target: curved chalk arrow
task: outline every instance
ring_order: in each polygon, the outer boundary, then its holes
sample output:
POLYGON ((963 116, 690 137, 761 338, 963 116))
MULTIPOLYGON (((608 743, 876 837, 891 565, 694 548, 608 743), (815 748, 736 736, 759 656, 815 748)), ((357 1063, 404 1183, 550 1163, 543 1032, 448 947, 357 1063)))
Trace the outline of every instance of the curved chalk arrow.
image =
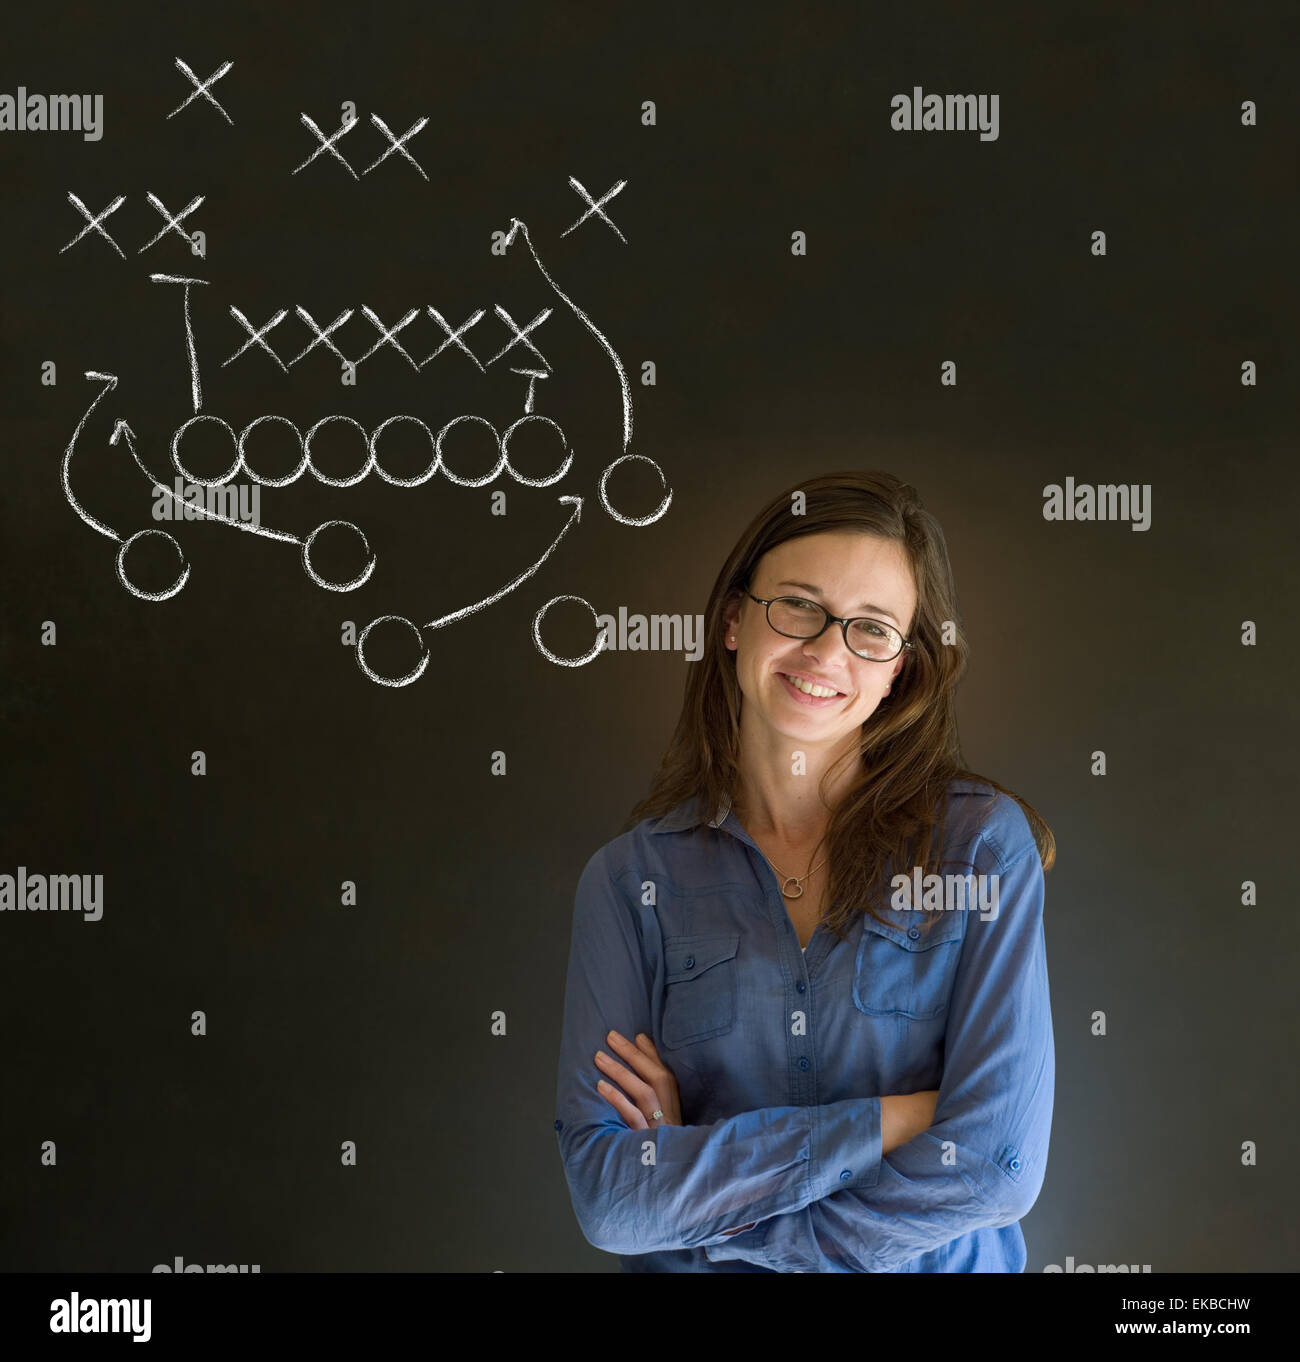
POLYGON ((91 415, 107 393, 115 389, 118 382, 117 376, 95 371, 87 371, 84 376, 89 380, 101 382, 105 385, 92 401, 81 418, 64 452, 61 476, 64 493, 71 506, 83 520, 95 530, 121 544, 122 537, 105 524, 89 514, 79 503, 72 492, 70 484, 70 466, 76 442, 91 415))
POLYGON ((110 438, 110 444, 115 446, 124 435, 127 447, 140 470, 155 488, 163 492, 183 507, 188 506, 202 516, 277 541, 291 543, 300 548, 304 571, 314 583, 325 589, 343 592, 355 589, 365 583, 372 574, 377 561, 364 534, 352 522, 328 521, 318 526, 305 539, 288 532, 277 531, 222 515, 196 503, 187 502, 156 479, 145 466, 136 449, 134 433, 125 420, 119 419, 110 438), (311 563, 310 556, 313 543, 320 531, 333 526, 345 526, 358 534, 367 555, 366 565, 356 577, 344 583, 332 582, 320 576, 311 563))
POLYGON ((421 627, 428 629, 438 628, 474 613, 500 599, 535 573, 553 552, 563 538, 580 520, 583 498, 579 496, 564 495, 558 498, 559 503, 573 503, 573 513, 556 538, 536 562, 504 587, 492 595, 474 604, 427 622, 421 627))
POLYGON ((521 234, 538 269, 550 287, 573 312, 583 326, 587 328, 606 352, 616 371, 621 388, 623 412, 623 448, 625 453, 629 445, 632 431, 632 407, 630 387, 626 373, 619 358, 609 341, 584 312, 562 291, 544 268, 532 243, 526 224, 516 218, 511 218, 512 226, 505 238, 505 246, 513 244, 516 233, 521 234))
POLYGON ((561 540, 580 519, 583 498, 566 495, 558 498, 559 502, 573 504, 573 513, 556 538, 536 562, 498 591, 474 604, 444 615, 419 626, 404 617, 393 615, 380 616, 370 621, 360 632, 357 639, 355 655, 358 666, 365 676, 373 682, 391 688, 403 687, 420 678, 427 666, 431 656, 420 629, 436 629, 472 614, 497 601, 534 574, 553 552, 561 540), (404 625, 413 632, 420 649, 420 658, 412 669, 400 677, 387 677, 375 671, 366 660, 365 649, 367 637, 377 625, 390 622, 404 625))
POLYGON ((117 446, 120 437, 125 437, 126 446, 139 469, 156 490, 161 491, 181 506, 190 506, 192 510, 204 517, 217 520, 237 528, 273 539, 296 544, 301 546, 303 542, 301 538, 290 533, 277 531, 243 521, 231 519, 196 503, 187 502, 172 489, 158 481, 142 461, 136 449, 134 432, 124 419, 118 419, 109 440, 110 445, 117 446))

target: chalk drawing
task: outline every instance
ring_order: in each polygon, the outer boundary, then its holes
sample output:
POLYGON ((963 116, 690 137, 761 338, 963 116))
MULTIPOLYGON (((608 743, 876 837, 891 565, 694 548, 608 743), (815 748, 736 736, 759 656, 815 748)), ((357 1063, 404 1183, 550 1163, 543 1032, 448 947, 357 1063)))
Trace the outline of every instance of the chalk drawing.
POLYGON ((428 306, 425 310, 443 329, 448 337, 420 364, 421 368, 439 355, 449 344, 454 344, 475 363, 480 372, 485 372, 484 366, 464 342, 459 338, 485 315, 484 309, 476 310, 469 319, 454 331, 441 314, 434 307, 428 306))
MULTIPOLYGON (((533 340, 554 309, 546 307, 521 327, 506 308, 496 303, 492 311, 508 333, 505 344, 484 364, 463 339, 487 314, 481 307, 456 329, 432 306, 408 308, 395 323, 387 324, 367 305, 358 309, 378 337, 356 361, 349 361, 333 337, 358 311, 349 306, 323 327, 301 303, 292 312, 311 337, 306 346, 287 364, 268 341, 268 335, 288 319, 291 309, 282 306, 259 328, 235 305, 228 311, 247 339, 223 361, 222 368, 254 348, 267 352, 283 374, 314 350, 328 351, 341 363, 361 363, 383 349, 392 349, 417 372, 450 347, 464 353, 482 373, 518 348, 529 358, 509 371, 527 380, 522 412, 502 431, 488 418, 471 412, 452 417, 436 431, 417 416, 401 413, 385 418, 368 431, 352 417, 330 413, 304 430, 289 417, 271 412, 256 417, 238 431, 221 417, 204 410, 191 307, 191 287, 209 280, 152 273, 151 282, 181 285, 185 344, 194 413, 175 428, 170 443, 171 464, 182 481, 212 488, 242 477, 258 485, 284 489, 306 475, 335 488, 352 488, 373 473, 396 488, 414 489, 439 476, 457 487, 480 488, 505 477, 527 487, 548 488, 568 476, 575 458, 561 424, 536 410, 538 383, 552 377, 552 368, 533 340), (249 436, 265 427, 287 432, 298 451, 294 468, 277 476, 262 473, 248 461, 249 436), (312 462, 313 440, 327 427, 351 430, 364 456, 352 472, 329 474, 312 462), (395 427, 418 432, 431 452, 425 467, 412 475, 398 475, 382 463, 382 439, 395 427), (204 477, 185 465, 184 446, 188 433, 203 428, 230 442, 230 463, 220 473, 204 477), (496 451, 494 465, 478 476, 462 475, 451 466, 445 446, 450 435, 478 430, 496 451), (535 477, 522 474, 511 461, 511 442, 523 431, 542 434, 561 454, 554 468, 535 477), (445 337, 430 355, 418 362, 398 337, 423 314, 438 325, 445 337)), ((315 586, 338 593, 355 590, 371 580, 378 560, 364 532, 350 521, 330 518, 304 535, 237 518, 186 500, 147 467, 130 424, 118 418, 109 439, 110 446, 125 450, 150 487, 151 499, 161 492, 206 519, 297 548, 304 573, 315 586), (345 531, 360 541, 365 567, 345 581, 328 578, 312 558, 318 539, 326 530, 345 531)), ((631 392, 624 365, 607 337, 545 270, 523 220, 512 218, 506 246, 522 239, 546 284, 597 343, 618 377, 622 412, 621 453, 606 465, 598 479, 599 504, 618 523, 639 527, 654 523, 669 509, 673 495, 657 462, 628 450, 632 432, 631 392), (657 508, 645 517, 629 517, 611 505, 607 487, 611 474, 630 461, 644 462, 656 471, 665 492, 657 508)), ((370 681, 388 687, 406 686, 422 676, 431 656, 425 635, 467 618, 497 603, 534 576, 581 520, 583 496, 561 494, 559 503, 572 509, 554 539, 528 567, 482 599, 435 615, 420 625, 397 613, 380 615, 361 628, 355 648, 357 666, 370 681), (367 642, 380 624, 411 631, 419 643, 420 659, 403 676, 384 676, 366 655, 367 642)), ((119 382, 115 375, 91 370, 85 377, 101 386, 77 424, 64 453, 61 483, 70 506, 86 523, 118 544, 117 574, 124 588, 139 599, 159 602, 175 596, 188 582, 190 569, 178 540, 165 531, 149 528, 125 537, 86 510, 73 494, 70 472, 75 450, 94 411, 119 382), (134 580, 127 567, 130 550, 146 536, 162 536, 174 551, 179 565, 172 583, 153 592, 134 580)), ((600 653, 600 640, 583 658, 560 658, 543 645, 539 627, 546 611, 558 601, 582 598, 562 596, 546 603, 533 620, 533 638, 540 652, 558 665, 581 666, 600 653)), ((167 222, 149 246, 172 230, 186 236, 180 222, 203 202, 200 196, 174 217, 151 193, 148 200, 167 222)), ((108 236, 100 224, 121 202, 120 198, 96 218, 72 195, 87 221, 78 239, 93 230, 108 236)), ((374 120, 389 137, 389 154, 410 158, 403 144, 423 126, 423 120, 397 140, 380 120, 374 120)), ((327 151, 353 124, 352 120, 330 139, 318 133, 321 144, 304 165, 327 151)), ((599 208, 623 187, 622 181, 597 204, 582 190, 591 208, 585 215, 609 220, 599 208)))
POLYGON ((169 212, 157 197, 150 192, 146 192, 146 197, 149 202, 166 220, 163 228, 136 253, 142 253, 156 243, 169 231, 177 232, 188 248, 191 243, 190 235, 179 225, 181 220, 195 210, 205 201, 203 196, 196 197, 174 217, 169 212))
POLYGON ((102 213, 94 216, 78 196, 69 191, 68 199, 87 220, 87 225, 73 238, 62 247, 58 253, 62 254, 93 230, 110 243, 121 258, 125 260, 125 254, 117 243, 102 225, 103 221, 125 203, 125 196, 118 195, 102 213))
POLYGON ((403 145, 412 137, 425 127, 428 122, 427 117, 422 117, 399 138, 395 138, 385 123, 375 114, 371 112, 370 119, 372 123, 388 140, 391 144, 362 174, 368 174, 395 152, 403 156, 420 174, 427 182, 429 177, 420 165, 403 145))
POLYGON ((201 82, 190 67, 179 56, 175 61, 175 65, 191 82, 196 88, 186 99, 166 116, 168 120, 173 117, 201 95, 219 111, 229 124, 233 125, 233 120, 224 108, 210 92, 210 87, 218 80, 224 77, 233 67, 233 62, 227 60, 206 80, 201 82))
POLYGON ((387 148, 359 174, 338 148, 336 144, 359 124, 360 120, 354 116, 345 117, 335 132, 327 136, 310 116, 303 112, 299 120, 316 138, 319 144, 315 150, 290 173, 297 174, 326 151, 344 167, 355 181, 370 173, 391 156, 398 155, 406 161, 429 183, 429 176, 408 149, 406 143, 420 132, 428 123, 428 117, 421 117, 399 137, 395 136, 384 120, 374 113, 370 113, 370 122, 387 142, 387 148))
POLYGON ((333 144, 353 130, 357 124, 357 119, 349 119, 341 122, 339 129, 328 138, 306 113, 301 113, 300 120, 319 140, 320 146, 290 173, 297 174, 324 152, 328 152, 345 167, 355 180, 359 178, 351 165, 333 144))
POLYGON ((626 181, 620 180, 598 202, 594 202, 585 187, 575 177, 570 176, 568 181, 571 187, 585 199, 590 207, 561 234, 563 238, 594 214, 607 224, 626 246, 626 239, 620 230, 605 213, 600 210, 602 206, 620 192, 626 185, 626 181))
POLYGON ((551 367, 533 343, 527 339, 527 335, 534 330, 551 315, 552 309, 546 308, 540 313, 520 331, 517 324, 506 310, 498 305, 494 305, 494 310, 499 318, 509 327, 513 334, 513 338, 487 362, 488 366, 501 358, 517 344, 521 343, 527 347, 549 373, 551 367))

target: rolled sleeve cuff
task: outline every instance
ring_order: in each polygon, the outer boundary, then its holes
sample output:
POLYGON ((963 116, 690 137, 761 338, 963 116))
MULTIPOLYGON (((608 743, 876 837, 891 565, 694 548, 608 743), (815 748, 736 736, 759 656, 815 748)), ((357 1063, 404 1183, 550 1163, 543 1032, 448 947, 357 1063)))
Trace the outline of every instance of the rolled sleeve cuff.
POLYGON ((813 1108, 814 1116, 811 1134, 810 1180, 813 1200, 819 1200, 839 1190, 872 1188, 878 1183, 881 1172, 882 1144, 880 1097, 852 1099, 813 1108))

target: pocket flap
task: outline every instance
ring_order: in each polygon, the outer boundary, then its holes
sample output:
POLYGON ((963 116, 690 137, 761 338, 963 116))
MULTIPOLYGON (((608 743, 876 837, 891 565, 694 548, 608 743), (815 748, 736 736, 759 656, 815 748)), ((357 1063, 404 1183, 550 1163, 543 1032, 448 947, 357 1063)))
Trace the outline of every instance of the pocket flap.
POLYGON ((713 967, 734 958, 737 953, 740 934, 725 934, 673 938, 664 942, 666 977, 666 984, 680 983, 700 976, 713 967))
POLYGON ((863 928, 885 938, 910 951, 924 951, 963 937, 965 912, 938 910, 891 910, 885 910, 890 920, 887 924, 868 914, 863 917, 863 928))

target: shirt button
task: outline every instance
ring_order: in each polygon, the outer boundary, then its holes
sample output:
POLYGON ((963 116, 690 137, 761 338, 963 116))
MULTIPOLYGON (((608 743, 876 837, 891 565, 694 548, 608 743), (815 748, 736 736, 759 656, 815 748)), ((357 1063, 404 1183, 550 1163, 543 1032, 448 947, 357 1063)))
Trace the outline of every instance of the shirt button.
POLYGON ((806 985, 801 981, 797 981, 796 986, 797 991, 801 994, 806 991, 806 985))
POLYGON ((805 1057, 800 1057, 797 1062, 800 1069, 805 1070, 809 1069, 809 1060, 805 1057))
POLYGON ((841 1172, 838 1179, 842 1182, 846 1182, 852 1179, 852 1175, 851 1171, 846 1169, 841 1172))
POLYGON ((561 1131, 563 1123, 559 1120, 554 1121, 554 1127, 556 1131, 561 1131))
POLYGON ((1017 1172, 1021 1169, 1021 1161, 1018 1157, 1014 1157, 1009 1161, 1009 1166, 1012 1171, 1017 1172))
POLYGON ((910 939, 916 939, 920 936, 919 930, 915 927, 909 928, 908 935, 910 939))
POLYGON ((694 957, 689 955, 684 962, 684 968, 688 969, 693 968, 694 963, 694 957))

